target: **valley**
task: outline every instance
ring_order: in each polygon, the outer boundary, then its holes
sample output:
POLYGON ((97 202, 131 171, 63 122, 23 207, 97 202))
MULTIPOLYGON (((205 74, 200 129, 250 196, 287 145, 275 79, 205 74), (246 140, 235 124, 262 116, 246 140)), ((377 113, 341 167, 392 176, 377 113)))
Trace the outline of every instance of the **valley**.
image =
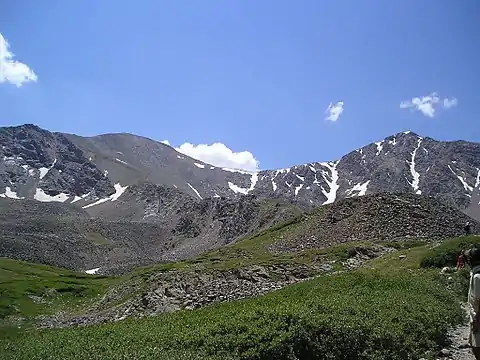
MULTIPOLYGON (((104 324, 81 326, 86 323, 61 324, 61 320, 45 324, 45 319, 51 319, 53 308, 77 312, 105 301, 101 294, 108 288, 121 289, 128 281, 153 285, 159 290, 163 274, 177 277, 176 281, 168 281, 168 290, 163 292, 170 297, 184 286, 177 276, 185 282, 193 279, 179 273, 187 268, 205 278, 215 258, 200 260, 202 267, 195 267, 194 263, 141 269, 122 279, 78 274, 45 266, 2 261, 1 274, 4 279, 6 270, 16 274, 16 283, 9 283, 19 305, 21 296, 31 297, 35 291, 40 295, 35 304, 22 309, 23 313, 9 318, 16 329, 3 325, 0 358, 17 359, 37 358, 50 359, 67 357, 72 359, 122 357, 155 358, 159 356, 171 359, 250 359, 287 358, 293 355, 301 358, 322 356, 338 359, 402 359, 407 357, 437 358, 441 348, 448 346, 447 333, 452 326, 463 323, 463 310, 459 303, 466 290, 468 271, 444 275, 440 274, 440 267, 453 264, 444 262, 447 254, 455 255, 458 249, 473 243, 480 244, 480 238, 475 236, 451 239, 442 243, 422 242, 383 244, 382 247, 392 249, 377 257, 372 255, 379 244, 354 244, 329 249, 317 254, 333 264, 333 268, 324 267, 316 276, 292 281, 290 285, 264 295, 236 301, 217 302, 203 308, 164 312, 155 316, 133 316, 104 324), (39 325, 64 328, 38 331, 31 328, 39 325), (43 314, 31 323, 25 319, 36 313, 43 314), (347 259, 359 258, 359 254, 366 254, 358 263, 347 259), (342 345, 346 342, 353 344, 347 349, 342 345), (61 283, 70 285, 71 290, 61 290, 67 287, 61 283), (44 291, 55 286, 57 290, 44 291), (425 268, 427 263, 436 265, 425 268)), ((260 270, 266 266, 258 266, 256 270, 244 271, 242 276, 249 275, 255 284, 271 275, 260 270)), ((132 288, 111 299, 111 304, 129 302, 132 288)), ((3 280, 0 286, 4 294, 8 284, 3 280)), ((301 266, 297 273, 302 274, 301 266)))

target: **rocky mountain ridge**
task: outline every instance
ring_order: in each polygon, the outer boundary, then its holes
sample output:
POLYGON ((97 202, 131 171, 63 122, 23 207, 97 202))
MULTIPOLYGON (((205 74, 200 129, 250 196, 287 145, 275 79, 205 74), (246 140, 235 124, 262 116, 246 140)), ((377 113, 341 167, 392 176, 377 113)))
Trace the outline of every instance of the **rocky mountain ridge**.
MULTIPOLYGON (((109 207, 113 208, 129 187, 150 183, 174 188, 196 200, 222 197, 235 199, 248 194, 263 198, 279 198, 307 206, 316 206, 331 203, 339 199, 381 192, 407 192, 435 197, 468 213, 478 219, 480 215, 480 143, 460 141, 443 142, 409 132, 402 132, 348 153, 339 160, 298 165, 283 169, 267 170, 251 173, 243 171, 216 167, 179 153, 168 145, 142 137, 129 134, 107 134, 88 138, 70 134, 53 133, 33 125, 0 128, 0 198, 32 198, 40 201, 73 203, 83 208, 90 214, 107 213, 109 207)), ((144 208, 143 220, 152 220, 148 209, 144 208)))

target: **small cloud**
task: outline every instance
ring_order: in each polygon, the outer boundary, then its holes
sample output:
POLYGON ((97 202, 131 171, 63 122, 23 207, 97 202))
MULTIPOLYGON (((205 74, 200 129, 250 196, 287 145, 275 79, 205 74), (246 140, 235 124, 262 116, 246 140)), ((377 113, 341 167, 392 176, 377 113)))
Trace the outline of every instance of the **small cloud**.
POLYGON ((325 112, 325 113, 329 115, 324 119, 334 122, 336 122, 344 111, 343 105, 344 107, 344 103, 343 101, 339 101, 334 103, 330 103, 325 112))
POLYGON ((25 64, 15 60, 13 60, 14 54, 10 50, 9 44, 0 32, 0 83, 5 83, 7 82, 16 86, 19 87, 28 82, 36 82, 38 78, 36 74, 25 64))
POLYGON ((415 97, 408 101, 404 101, 400 103, 400 108, 408 108, 419 111, 425 116, 433 118, 435 115, 436 111, 439 106, 448 109, 457 105, 458 101, 456 98, 445 98, 442 100, 438 95, 434 92, 429 95, 424 96, 420 97, 415 97))
POLYGON ((450 98, 452 99, 445 98, 443 101, 443 107, 447 109, 457 106, 458 102, 459 101, 455 98, 450 98))
MULTIPOLYGON (((235 152, 222 143, 204 144, 195 145, 190 143, 185 143, 178 147, 175 148, 177 151, 193 158, 217 167, 222 167, 250 171, 259 171, 259 161, 255 159, 254 155, 248 151, 235 152)), ((168 139, 161 142, 170 145, 168 139)))

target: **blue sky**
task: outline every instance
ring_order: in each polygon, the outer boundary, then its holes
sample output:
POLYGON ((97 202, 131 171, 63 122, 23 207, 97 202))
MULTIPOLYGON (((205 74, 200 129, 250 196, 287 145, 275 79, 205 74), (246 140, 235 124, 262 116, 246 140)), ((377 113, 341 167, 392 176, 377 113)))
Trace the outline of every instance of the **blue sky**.
POLYGON ((363 0, 284 1, 280 0, 204 0, 71 1, 3 0, 0 6, 0 32, 10 45, 9 51, 34 72, 37 78, 18 87, 0 74, 0 125, 34 123, 50 130, 90 135, 109 132, 129 132, 161 140, 167 139, 175 147, 187 142, 193 145, 223 143, 227 148, 204 147, 204 151, 219 152, 211 156, 235 158, 229 152, 250 151, 263 169, 285 167, 293 164, 337 159, 348 151, 406 129, 442 140, 460 139, 479 141, 480 73, 480 2, 473 0, 456 1, 438 0, 371 1, 363 0), (401 108, 400 103, 435 93, 433 117, 428 102, 417 108, 401 108), (336 121, 325 120, 327 106, 343 101, 343 111, 336 121))

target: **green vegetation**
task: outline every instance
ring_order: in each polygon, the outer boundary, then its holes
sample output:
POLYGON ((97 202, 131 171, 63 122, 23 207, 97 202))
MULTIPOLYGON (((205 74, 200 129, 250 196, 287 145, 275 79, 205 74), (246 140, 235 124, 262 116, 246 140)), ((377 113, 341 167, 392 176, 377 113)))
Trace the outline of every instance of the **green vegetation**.
POLYGON ((113 245, 113 242, 109 239, 105 238, 104 236, 99 233, 93 232, 86 234, 86 238, 93 243, 97 245, 113 245))
POLYGON ((475 246, 477 247, 480 246, 480 236, 465 236, 445 242, 441 243, 437 247, 433 248, 429 255, 424 258, 421 263, 421 267, 434 267, 441 268, 447 266, 455 266, 459 255, 462 250, 466 250, 475 246))
POLYGON ((115 283, 115 279, 102 276, 95 276, 83 274, 44 265, 28 263, 4 258, 0 258, 0 320, 10 315, 20 315, 26 317, 53 312, 58 310, 75 308, 87 303, 98 296, 103 295, 108 287, 115 283))
MULTIPOLYGON (((408 359, 425 357, 426 350, 435 350, 442 345, 447 328, 462 321, 462 313, 459 296, 437 268, 420 267, 430 258, 451 247, 460 246, 474 238, 461 238, 448 241, 433 249, 430 244, 404 249, 367 263, 358 270, 319 278, 294 285, 265 296, 211 306, 200 310, 176 312, 146 319, 130 319, 120 322, 82 328, 7 333, 0 341, 0 359, 125 359, 129 358, 142 359, 316 359, 408 359)), ((231 247, 248 251, 255 255, 255 244, 243 243, 231 247)), ((222 261, 220 252, 203 257, 203 261, 222 261)), ((343 256, 348 246, 331 251, 328 255, 343 256)), ((93 281, 110 281, 105 279, 91 277, 93 281)), ((463 272, 455 274, 455 278, 464 276, 463 272)))

